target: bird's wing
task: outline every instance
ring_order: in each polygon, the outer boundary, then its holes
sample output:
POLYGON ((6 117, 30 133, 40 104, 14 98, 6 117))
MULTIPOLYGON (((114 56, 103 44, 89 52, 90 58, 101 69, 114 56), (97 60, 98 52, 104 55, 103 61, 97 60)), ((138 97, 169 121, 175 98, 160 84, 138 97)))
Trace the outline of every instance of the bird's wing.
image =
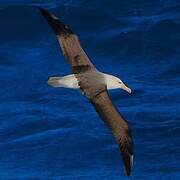
POLYGON ((100 116, 112 131, 112 132, 121 151, 122 158, 124 162, 126 173, 129 176, 131 172, 131 170, 133 163, 133 143, 131 135, 131 132, 127 122, 124 119, 120 114, 113 104, 106 90, 105 90, 103 91, 102 91, 90 100, 93 105, 100 116))
POLYGON ((39 8, 40 11, 43 16, 47 21, 48 23, 52 28, 56 34, 62 50, 64 55, 71 65, 72 67, 73 73, 76 74, 87 71, 91 69, 95 69, 93 65, 89 59, 87 55, 82 48, 78 38, 76 34, 73 33, 71 29, 70 29, 59 20, 56 16, 41 8, 39 8))
POLYGON ((68 60, 72 67, 74 73, 77 77, 81 88, 85 94, 90 100, 101 117, 110 128, 111 129, 120 148, 122 156, 124 162, 127 175, 129 176, 130 174, 133 161, 133 144, 129 127, 126 121, 122 117, 115 107, 112 103, 108 95, 105 84, 101 83, 93 80, 97 78, 88 78, 93 75, 98 76, 97 72, 89 71, 90 70, 94 70, 95 68, 82 48, 76 35, 56 17, 52 14, 41 8, 40 10, 42 14, 55 32, 57 36, 63 52, 65 56, 68 60))

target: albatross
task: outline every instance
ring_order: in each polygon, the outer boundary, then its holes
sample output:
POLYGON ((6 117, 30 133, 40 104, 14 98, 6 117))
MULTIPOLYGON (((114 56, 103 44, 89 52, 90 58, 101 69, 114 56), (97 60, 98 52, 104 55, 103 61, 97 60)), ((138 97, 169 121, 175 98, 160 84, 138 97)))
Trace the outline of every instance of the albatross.
POLYGON ((119 147, 122 157, 124 163, 125 169, 127 176, 130 176, 131 171, 133 163, 133 144, 130 127, 129 127, 128 123, 113 104, 108 94, 108 90, 113 89, 122 89, 131 94, 131 89, 123 83, 121 79, 112 75, 103 73, 97 70, 81 46, 80 42, 77 36, 70 28, 60 21, 58 17, 44 9, 40 8, 39 9, 42 15, 47 21, 56 34, 58 40, 62 51, 65 57, 68 61, 72 68, 72 74, 62 77, 50 77, 48 81, 48 85, 55 87, 62 87, 67 88, 80 89, 82 92, 89 100, 92 104, 99 115, 111 130, 119 147))

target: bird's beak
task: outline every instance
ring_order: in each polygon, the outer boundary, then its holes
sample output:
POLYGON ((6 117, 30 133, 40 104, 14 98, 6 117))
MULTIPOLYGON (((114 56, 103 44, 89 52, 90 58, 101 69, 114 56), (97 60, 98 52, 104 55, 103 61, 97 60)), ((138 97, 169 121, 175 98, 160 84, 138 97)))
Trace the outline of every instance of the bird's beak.
POLYGON ((132 91, 128 86, 123 83, 121 87, 121 88, 129 93, 133 92, 132 91))

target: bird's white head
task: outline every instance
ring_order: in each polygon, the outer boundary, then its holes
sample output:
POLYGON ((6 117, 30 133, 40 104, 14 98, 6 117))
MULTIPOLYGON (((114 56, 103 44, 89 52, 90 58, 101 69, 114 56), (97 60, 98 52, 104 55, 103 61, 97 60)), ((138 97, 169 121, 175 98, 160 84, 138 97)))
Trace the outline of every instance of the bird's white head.
POLYGON ((114 76, 107 74, 106 73, 105 77, 107 85, 107 88, 110 89, 115 89, 119 88, 124 90, 128 92, 129 93, 131 93, 131 89, 126 85, 122 82, 122 80, 114 76))
POLYGON ((118 79, 119 88, 120 88, 128 92, 129 93, 133 92, 132 91, 127 85, 122 82, 123 81, 118 78, 117 81, 118 79))

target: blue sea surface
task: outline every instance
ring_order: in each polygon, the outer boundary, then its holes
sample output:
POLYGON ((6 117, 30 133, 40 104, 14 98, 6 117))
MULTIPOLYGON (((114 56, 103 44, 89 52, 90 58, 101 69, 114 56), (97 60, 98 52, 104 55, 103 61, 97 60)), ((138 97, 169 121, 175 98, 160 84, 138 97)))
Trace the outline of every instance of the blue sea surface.
POLYGON ((63 56, 56 38, 53 32, 39 12, 36 6, 47 8, 58 16, 77 33, 85 50, 99 70, 118 76, 134 90, 131 95, 121 90, 112 90, 110 94, 114 103, 131 125, 135 149, 134 167, 130 179, 139 180, 180 180, 180 0, 100 0, 46 0, 0 0, 0 180, 13 179, 52 179, 73 180, 77 179, 88 180, 110 180, 127 179, 118 147, 110 131, 99 117, 87 99, 78 91, 67 89, 60 89, 49 87, 46 82, 50 76, 63 76, 71 73, 71 68, 63 56))

